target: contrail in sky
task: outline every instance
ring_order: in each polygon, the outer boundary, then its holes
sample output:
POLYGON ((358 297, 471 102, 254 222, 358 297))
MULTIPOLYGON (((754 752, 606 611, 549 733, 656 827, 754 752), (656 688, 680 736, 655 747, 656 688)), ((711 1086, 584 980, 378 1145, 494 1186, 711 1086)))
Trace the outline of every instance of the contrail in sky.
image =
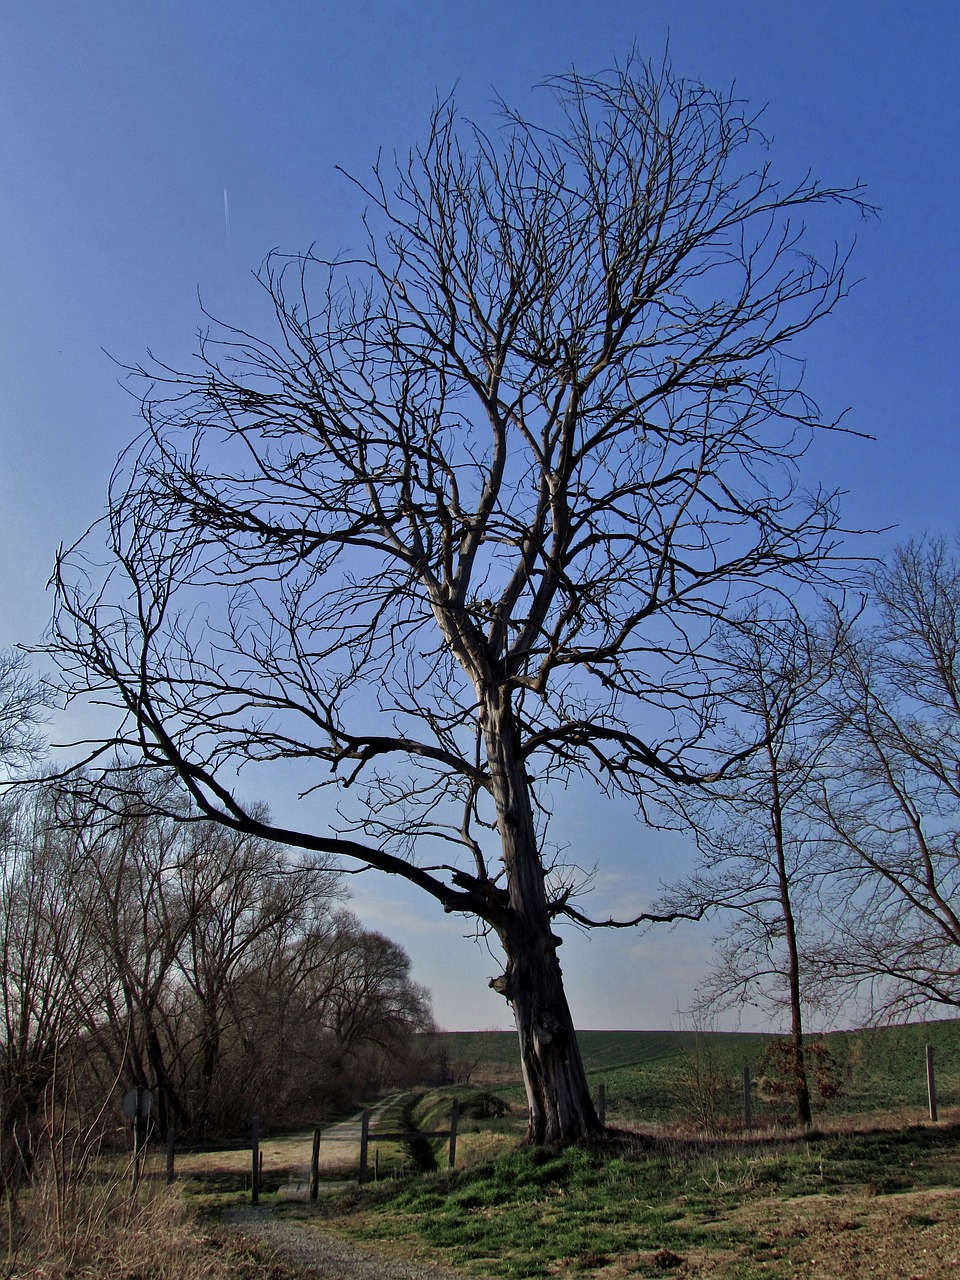
POLYGON ((227 189, 224 186, 223 193, 223 203, 225 230, 228 241, 231 241, 231 234, 228 197, 227 189))

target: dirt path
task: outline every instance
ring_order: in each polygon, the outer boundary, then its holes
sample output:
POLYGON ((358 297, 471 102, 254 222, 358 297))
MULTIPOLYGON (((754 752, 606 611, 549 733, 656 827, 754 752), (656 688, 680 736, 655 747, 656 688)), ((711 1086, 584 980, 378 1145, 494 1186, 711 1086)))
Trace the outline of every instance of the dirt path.
MULTIPOLYGON (((272 1205, 242 1205, 225 1211, 221 1220, 226 1227, 263 1242, 285 1263, 292 1264, 300 1275, 309 1280, 463 1280, 456 1272, 429 1264, 389 1259, 376 1251, 325 1230, 317 1220, 300 1220, 278 1217, 272 1205)), ((320 1150, 320 1167, 327 1172, 356 1162, 361 1130, 362 1111, 324 1130, 320 1150)), ((291 1182, 280 1191, 284 1199, 306 1199, 308 1192, 310 1151, 312 1143, 312 1131, 284 1138, 284 1143, 305 1151, 303 1162, 291 1167, 291 1182)), ((371 1112, 371 1127, 375 1126, 386 1110, 403 1095, 396 1095, 382 1101, 371 1112)))
MULTIPOLYGON (((358 1111, 354 1116, 323 1129, 319 1155, 319 1170, 327 1173, 356 1165, 358 1159, 363 1111, 358 1111)), ((308 1191, 313 1135, 313 1131, 309 1130, 283 1138, 290 1172, 290 1182, 283 1189, 284 1198, 304 1198, 308 1191)), ((370 1118, 371 1131, 375 1130, 385 1111, 405 1095, 397 1094, 384 1099, 371 1109, 370 1118)))
POLYGON ((372 1248, 361 1245, 325 1230, 315 1221, 292 1221, 277 1217, 272 1207, 239 1206, 226 1212, 222 1220, 225 1226, 265 1243, 281 1261, 293 1265, 303 1280, 433 1280, 464 1280, 458 1273, 428 1264, 389 1259, 372 1248))

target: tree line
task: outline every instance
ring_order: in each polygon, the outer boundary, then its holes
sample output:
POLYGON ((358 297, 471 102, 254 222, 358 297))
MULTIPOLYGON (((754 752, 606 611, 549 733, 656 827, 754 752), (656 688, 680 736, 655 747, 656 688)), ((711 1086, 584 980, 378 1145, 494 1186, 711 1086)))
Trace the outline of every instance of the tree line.
POLYGON ((95 782, 82 774, 10 793, 0 809, 0 1109, 1 1172, 8 1187, 29 1171, 50 1103, 73 1110, 86 1124, 96 1114, 114 1115, 124 1090, 150 1088, 156 1125, 200 1138, 233 1132, 266 1104, 274 1121, 308 1116, 404 1077, 413 1032, 432 1026, 428 993, 411 980, 409 959, 399 945, 362 925, 344 906, 343 880, 329 864, 200 819, 177 781, 128 768, 95 782))

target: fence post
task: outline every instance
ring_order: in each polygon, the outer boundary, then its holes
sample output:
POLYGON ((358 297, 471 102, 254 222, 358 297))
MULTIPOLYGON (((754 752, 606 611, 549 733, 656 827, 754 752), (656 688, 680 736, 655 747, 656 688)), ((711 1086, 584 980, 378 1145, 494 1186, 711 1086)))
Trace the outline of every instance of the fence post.
POLYGON ((598 1087, 597 1115, 601 1126, 605 1126, 606 1106, 606 1096, 605 1083, 601 1082, 598 1087))
POLYGON ((360 1172, 359 1181, 362 1183, 366 1181, 367 1173, 368 1150, 369 1134, 370 1110, 364 1109, 361 1116, 360 1157, 360 1172))
POLYGON ((261 1165, 259 1141, 260 1137, 260 1119, 258 1114, 252 1117, 252 1192, 251 1203, 256 1206, 259 1202, 260 1180, 261 1165))
POLYGON ((319 1175, 319 1157, 321 1137, 321 1129, 319 1126, 314 1128, 310 1170, 309 1198, 312 1203, 318 1200, 319 1175))
POLYGON ((751 1077, 749 1063, 744 1061, 743 1070, 743 1102, 744 1128, 748 1131, 752 1130, 752 1108, 751 1085, 751 1077))
POLYGON ((458 1125, 459 1113, 459 1100, 455 1097, 452 1102, 451 1112, 449 1146, 448 1166, 451 1170, 455 1167, 456 1149, 458 1125))
POLYGON ((929 1113, 930 1122, 936 1122, 938 1117, 934 1069, 934 1046, 929 1043, 926 1047, 926 1067, 929 1113))
POLYGON ((169 1126, 167 1131, 166 1144, 166 1176, 167 1184, 170 1185, 175 1181, 175 1132, 173 1126, 169 1126))

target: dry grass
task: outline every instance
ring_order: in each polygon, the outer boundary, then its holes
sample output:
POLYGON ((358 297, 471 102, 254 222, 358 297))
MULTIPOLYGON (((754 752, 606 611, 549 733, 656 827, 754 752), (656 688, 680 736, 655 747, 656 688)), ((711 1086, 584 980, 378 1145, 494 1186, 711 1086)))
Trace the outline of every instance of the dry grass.
POLYGON ((184 1203, 177 1188, 150 1189, 142 1186, 136 1201, 127 1187, 85 1187, 71 1194, 68 1204, 56 1204, 49 1185, 42 1183, 21 1200, 13 1240, 7 1240, 6 1275, 51 1280, 207 1280, 289 1280, 290 1274, 262 1250, 227 1234, 203 1229, 184 1203))
POLYGON ((148 1280, 292 1280, 292 1273, 277 1264, 262 1246, 241 1241, 231 1234, 205 1229, 179 1186, 167 1187, 156 1157, 148 1161, 137 1189, 132 1189, 130 1157, 104 1150, 100 1128, 73 1129, 52 1112, 45 1146, 31 1180, 16 1196, 5 1196, 0 1224, 0 1275, 5 1280, 148 1280))
MULTIPOLYGON (((947 1189, 874 1196, 864 1194, 814 1197, 786 1200, 773 1197, 734 1208, 723 1224, 728 1232, 748 1235, 749 1243, 736 1247, 687 1249, 675 1276, 695 1275, 718 1280, 741 1280, 745 1276, 767 1275, 814 1276, 819 1280, 853 1280, 862 1276, 875 1280, 952 1280, 960 1271, 960 1192, 947 1189)), ((595 1273, 607 1280, 643 1271, 628 1254, 595 1273)))

